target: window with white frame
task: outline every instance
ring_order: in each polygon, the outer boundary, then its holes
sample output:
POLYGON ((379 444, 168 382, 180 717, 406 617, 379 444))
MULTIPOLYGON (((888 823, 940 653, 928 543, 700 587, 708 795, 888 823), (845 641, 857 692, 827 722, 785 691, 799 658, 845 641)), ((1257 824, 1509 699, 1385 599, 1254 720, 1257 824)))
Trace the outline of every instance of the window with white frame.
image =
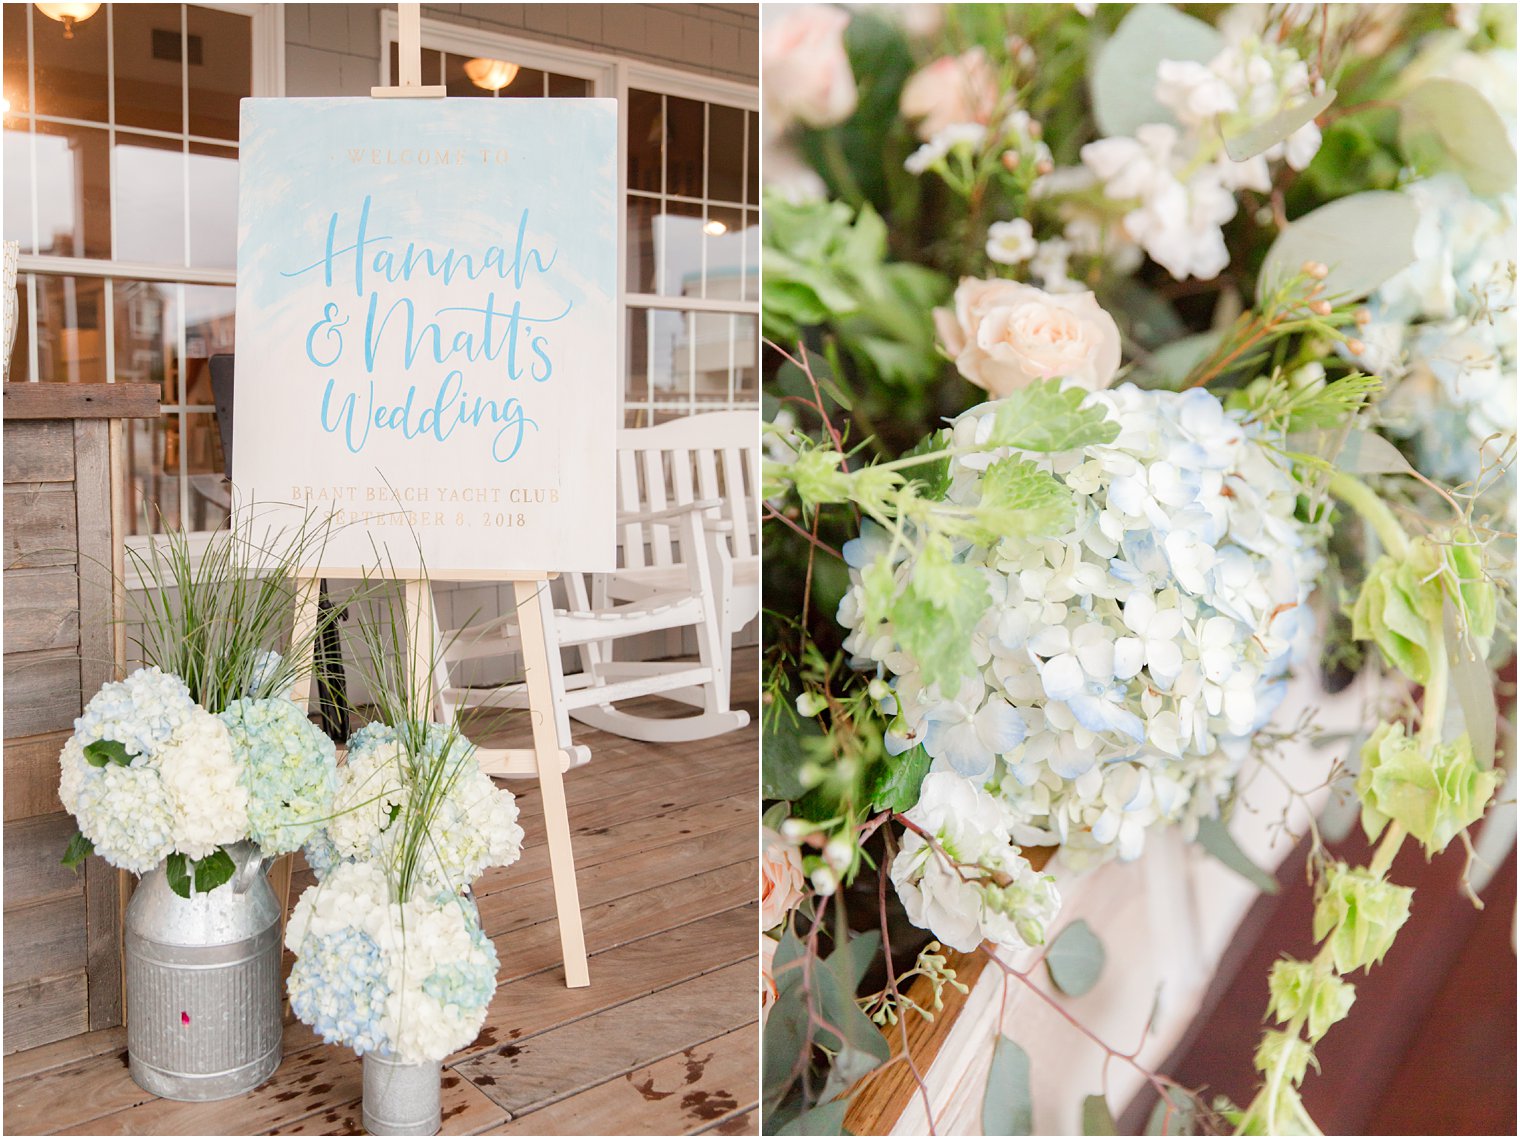
MULTIPOLYGON (((624 420, 629 427, 647 425, 699 411, 758 406, 759 254, 758 184, 759 124, 755 91, 737 84, 631 61, 424 20, 422 24, 422 83, 446 85, 450 96, 492 97, 595 96, 619 98, 624 201, 623 298, 624 420)), ((382 12, 382 84, 397 72, 397 33, 394 13, 382 12)))
POLYGON ((162 390, 160 419, 133 422, 126 433, 133 494, 129 524, 135 534, 178 528, 205 530, 223 525, 229 506, 210 384, 209 357, 233 349, 239 99, 251 94, 279 94, 280 24, 274 5, 107 4, 84 20, 54 21, 33 4, 4 4, 4 238, 20 243, 19 327, 10 362, 11 381, 81 383, 151 382, 162 390))

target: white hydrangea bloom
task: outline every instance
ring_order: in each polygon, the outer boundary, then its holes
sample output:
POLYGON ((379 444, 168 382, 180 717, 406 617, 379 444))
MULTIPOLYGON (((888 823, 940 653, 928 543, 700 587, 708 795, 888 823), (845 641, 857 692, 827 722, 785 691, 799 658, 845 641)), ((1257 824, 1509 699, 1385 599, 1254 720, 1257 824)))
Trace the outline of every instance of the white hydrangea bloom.
POLYGON ((242 781, 243 767, 233 756, 229 732, 222 720, 198 707, 180 734, 158 753, 159 770, 175 816, 175 849, 192 859, 204 858, 222 844, 238 841, 248 835, 248 792, 242 781))
POLYGON ((909 829, 891 867, 891 876, 910 922, 933 932, 939 941, 963 952, 973 952, 985 939, 1007 949, 1043 944, 1045 928, 1059 910, 1060 899, 1053 880, 1034 871, 1010 837, 1010 818, 1004 805, 973 782, 950 773, 930 773, 923 782, 919 803, 904 816, 933 838, 933 843, 909 829))
MULTIPOLYGON (((871 534, 847 553, 853 580, 838 617, 851 630, 845 644, 857 667, 890 672, 899 714, 886 738, 893 753, 922 743, 938 771, 998 788, 1014 843, 1061 845, 1068 861, 1138 856, 1147 828, 1175 822, 1190 830, 1217 811, 1250 742, 1281 700, 1284 674, 1311 616, 1305 603, 1322 563, 1315 536, 1296 520, 1297 485, 1211 393, 1146 391, 1125 385, 1087 397, 1106 406, 1121 429, 1113 443, 1055 455, 1026 455, 1077 495, 1072 530, 1049 541, 1009 539, 989 548, 961 542, 956 555, 985 573, 989 601, 971 645, 978 672, 950 694, 927 682, 887 622, 865 625, 861 570, 881 555, 871 534)), ((1008 451, 970 453, 952 461, 948 502, 975 504, 983 471, 1008 451)), ((998 406, 985 403, 953 424, 955 445, 984 444, 998 406)), ((893 569, 899 582, 914 571, 911 559, 893 569)))

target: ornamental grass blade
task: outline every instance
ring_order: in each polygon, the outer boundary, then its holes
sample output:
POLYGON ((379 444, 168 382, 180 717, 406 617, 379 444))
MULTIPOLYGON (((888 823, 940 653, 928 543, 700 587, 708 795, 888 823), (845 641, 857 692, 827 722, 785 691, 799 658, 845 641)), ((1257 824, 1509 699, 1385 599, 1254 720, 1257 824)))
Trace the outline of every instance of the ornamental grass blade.
POLYGON ((1082 996, 1094 987, 1102 974, 1106 959, 1106 953, 1102 943, 1084 920, 1079 919, 1066 927, 1052 942, 1044 958, 1052 982, 1064 993, 1070 996, 1082 996))
POLYGON ((1029 1057, 1022 1047, 1001 1034, 996 1040, 984 1098, 982 1115, 983 1135, 1028 1136, 1033 1130, 1033 1121, 1029 1057))

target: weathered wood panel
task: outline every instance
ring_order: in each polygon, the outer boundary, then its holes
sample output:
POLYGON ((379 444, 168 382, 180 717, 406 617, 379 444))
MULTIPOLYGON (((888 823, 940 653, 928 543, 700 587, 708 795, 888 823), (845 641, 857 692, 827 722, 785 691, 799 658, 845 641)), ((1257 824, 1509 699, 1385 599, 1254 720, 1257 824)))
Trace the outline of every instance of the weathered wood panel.
POLYGON ((86 907, 82 891, 76 896, 18 906, 6 905, 4 912, 4 969, 6 977, 39 978, 83 972, 86 966, 86 907))
POLYGON ((3 478, 5 483, 26 482, 68 482, 74 479, 74 444, 71 423, 59 420, 6 422, 4 426, 3 478))
POLYGON ((77 561, 77 524, 74 492, 71 484, 9 484, 4 489, 4 523, 5 569, 74 565, 77 561))
POLYGON ((28 383, 6 383, 4 387, 4 419, 8 420, 48 420, 130 418, 151 418, 159 416, 161 389, 156 383, 92 384, 28 383))
POLYGON ((7 822, 3 831, 5 908, 7 915, 15 907, 44 900, 83 895, 84 883, 82 875, 63 866, 60 861, 69 840, 77 828, 72 816, 60 812, 31 819, 7 822))
POLYGON ((90 858, 84 868, 86 915, 85 931, 88 981, 88 1015, 91 1029, 106 1028, 122 1023, 124 1013, 121 952, 124 904, 127 895, 124 886, 131 877, 98 858, 90 858))
POLYGON ((58 1040, 86 1031, 88 1027, 86 1008, 86 979, 83 970, 71 975, 6 985, 4 992, 4 1049, 6 1053, 58 1040))
POLYGON ((113 622, 115 591, 112 575, 113 554, 112 545, 109 422, 102 420, 78 420, 73 424, 76 455, 76 527, 79 538, 78 587, 78 645, 81 664, 81 690, 86 701, 105 683, 116 678, 115 627, 113 622))
POLYGON ((10 821, 63 811, 63 806, 58 797, 59 767, 59 753, 70 732, 66 730, 35 736, 5 740, 3 750, 4 793, 3 798, 3 816, 9 830, 10 821))
POLYGON ((68 729, 81 711, 80 659, 75 651, 64 650, 44 653, 8 654, 4 658, 4 686, 3 701, 5 730, 21 737, 68 729))
POLYGON ((36 570, 5 570, 4 575, 4 647, 7 654, 22 652, 76 647, 79 643, 79 580, 73 568, 52 568, 36 570))

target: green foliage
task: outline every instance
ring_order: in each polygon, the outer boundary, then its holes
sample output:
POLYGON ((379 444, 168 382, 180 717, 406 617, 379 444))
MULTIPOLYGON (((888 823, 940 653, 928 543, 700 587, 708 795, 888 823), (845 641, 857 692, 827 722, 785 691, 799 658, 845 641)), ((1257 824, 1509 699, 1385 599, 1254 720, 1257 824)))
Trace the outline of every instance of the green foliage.
POLYGON ((917 804, 921 785, 932 764, 932 760, 922 746, 917 746, 895 757, 888 757, 874 767, 867 786, 872 809, 905 812, 917 804))
POLYGON ((1308 1042, 1297 1036, 1285 1032, 1269 1029, 1264 1034, 1263 1039, 1254 1056, 1254 1065, 1261 1072, 1270 1076, 1275 1073, 1296 1087, 1301 1084, 1313 1059, 1312 1049, 1308 1042))
POLYGON ((1413 890, 1390 883, 1366 870, 1337 862, 1330 865, 1319 882, 1312 933, 1317 942, 1329 937, 1331 957, 1338 973, 1347 974, 1358 968, 1369 968, 1383 958, 1408 916, 1413 890))
POLYGON ((1082 996, 1091 990, 1100 978, 1106 961, 1106 952, 1102 943, 1084 920, 1079 919, 1066 927, 1052 941, 1044 958, 1052 982, 1063 992, 1070 996, 1082 996))
POLYGON ((197 860, 191 860, 177 851, 168 856, 165 867, 168 884, 173 892, 180 897, 188 899, 191 895, 192 881, 195 894, 208 893, 229 881, 236 871, 236 865, 225 849, 219 847, 209 855, 197 860))
POLYGON ((1320 262, 1329 267, 1329 275, 1323 280, 1325 297, 1338 304, 1365 297, 1414 260, 1414 235, 1419 213, 1414 201, 1406 195, 1387 191, 1366 191, 1335 200, 1293 221, 1274 241, 1264 261, 1258 279, 1258 296, 1267 296, 1299 273, 1305 262, 1320 262))
POLYGON ((1112 442, 1118 436, 1119 426, 1101 405, 1083 406, 1088 393, 1078 387, 1062 388, 1059 378, 1038 382, 1015 392, 999 402, 988 447, 1007 446, 1030 452, 1052 453, 1112 442))
POLYGON ((1447 595, 1457 606, 1465 633, 1472 637, 1480 655, 1486 655, 1497 624, 1497 589, 1483 567, 1483 548, 1470 528, 1460 527, 1452 532, 1442 548, 1448 570, 1447 595))
POLYGON ((1193 1135, 1197 1128, 1198 1104, 1187 1091, 1178 1087, 1169 1087, 1165 1095, 1159 1098, 1148 1118, 1144 1133, 1148 1136, 1166 1136, 1171 1137, 1193 1135))
POLYGON ((1084 1098, 1082 1109, 1082 1134, 1110 1136, 1119 1134, 1116 1125, 1105 1099, 1102 1095, 1090 1095, 1084 1098))
POLYGON ((1232 161, 1243 162, 1284 141, 1302 126, 1314 119, 1330 107, 1336 96, 1335 89, 1328 88, 1317 95, 1312 95, 1291 106, 1284 108, 1264 121, 1247 125, 1244 129, 1226 129, 1222 131, 1225 149, 1232 161))
POLYGON ((920 496, 931 501, 943 500, 949 488, 951 479, 950 473, 951 457, 944 451, 950 444, 951 432, 947 427, 926 435, 918 444, 903 454, 902 459, 910 459, 919 456, 933 456, 921 464, 905 465, 903 469, 909 471, 911 479, 918 483, 920 496))
POLYGON ((1440 853, 1457 834, 1478 820, 1499 785, 1499 772, 1479 768, 1466 733, 1454 740, 1425 747, 1419 738, 1406 736, 1400 723, 1381 723, 1361 750, 1362 768, 1357 781, 1357 791, 1362 803, 1362 822, 1370 841, 1376 838, 1391 819, 1423 844, 1429 854, 1440 853))
POLYGON ((965 534, 980 545, 991 546, 1008 539, 1042 538, 1059 536, 1071 526, 1075 509, 1075 499, 1071 491, 1052 475, 1025 459, 1010 457, 993 462, 985 471, 981 485, 981 497, 965 534))
POLYGON ((1275 963, 1269 976, 1269 988, 1271 995, 1268 1012, 1285 1024, 1300 1018, 1307 1028, 1311 1043, 1320 1040, 1332 1025, 1345 1018, 1355 999, 1355 987, 1328 971, 1309 962, 1283 958, 1275 963))
POLYGON ((101 768, 113 762, 123 766, 129 766, 134 756, 128 753, 125 745, 116 740, 100 739, 87 744, 83 749, 83 756, 87 763, 94 767, 101 768))
POLYGON ((93 843, 82 832, 76 831, 70 839, 61 861, 62 865, 77 872, 87 859, 94 852, 93 843))
POLYGON ((1092 106, 1100 133, 1105 136, 1133 135, 1138 127, 1147 123, 1177 123, 1174 115, 1155 98, 1157 65, 1163 60, 1210 61, 1224 46, 1223 36, 1210 25, 1163 4, 1133 6, 1121 21, 1113 36, 1098 50, 1090 70, 1090 90, 1092 106))
POLYGON ((985 1135, 1020 1136, 1033 1134, 1033 1108, 1030 1081, 1030 1063, 1028 1055, 1017 1043, 1000 1034, 995 1043, 982 1109, 982 1130, 985 1135))
POLYGON ((1471 85, 1449 78, 1427 78, 1405 94, 1400 104, 1399 142, 1408 163, 1423 175, 1452 170, 1462 177, 1476 195, 1488 196, 1508 193, 1515 188, 1516 156, 1506 125, 1493 105, 1471 85))
POLYGON ((1409 556, 1401 560, 1385 554, 1372 564, 1352 610, 1353 634, 1358 640, 1372 640, 1388 662, 1418 684, 1429 682, 1434 639, 1439 633, 1442 612, 1441 551, 1427 540, 1412 545, 1409 556))
POLYGON ((820 744, 826 751, 827 745, 822 725, 815 719, 804 719, 793 714, 788 702, 776 701, 780 708, 766 710, 761 729, 761 767, 762 795, 768 799, 794 800, 800 797, 808 788, 799 775, 803 764, 816 757, 820 744))
POLYGON ((1264 893, 1275 894, 1280 887, 1273 876, 1255 864, 1238 846, 1229 831, 1226 821, 1217 817, 1200 820, 1195 841, 1206 851, 1223 864, 1240 875, 1264 893))
POLYGON ((937 683, 943 691, 954 691, 974 667, 971 651, 971 635, 989 600, 987 580, 976 568, 953 560, 948 541, 935 536, 925 544, 904 587, 890 606, 891 619, 902 647, 916 659, 927 684, 937 683))

